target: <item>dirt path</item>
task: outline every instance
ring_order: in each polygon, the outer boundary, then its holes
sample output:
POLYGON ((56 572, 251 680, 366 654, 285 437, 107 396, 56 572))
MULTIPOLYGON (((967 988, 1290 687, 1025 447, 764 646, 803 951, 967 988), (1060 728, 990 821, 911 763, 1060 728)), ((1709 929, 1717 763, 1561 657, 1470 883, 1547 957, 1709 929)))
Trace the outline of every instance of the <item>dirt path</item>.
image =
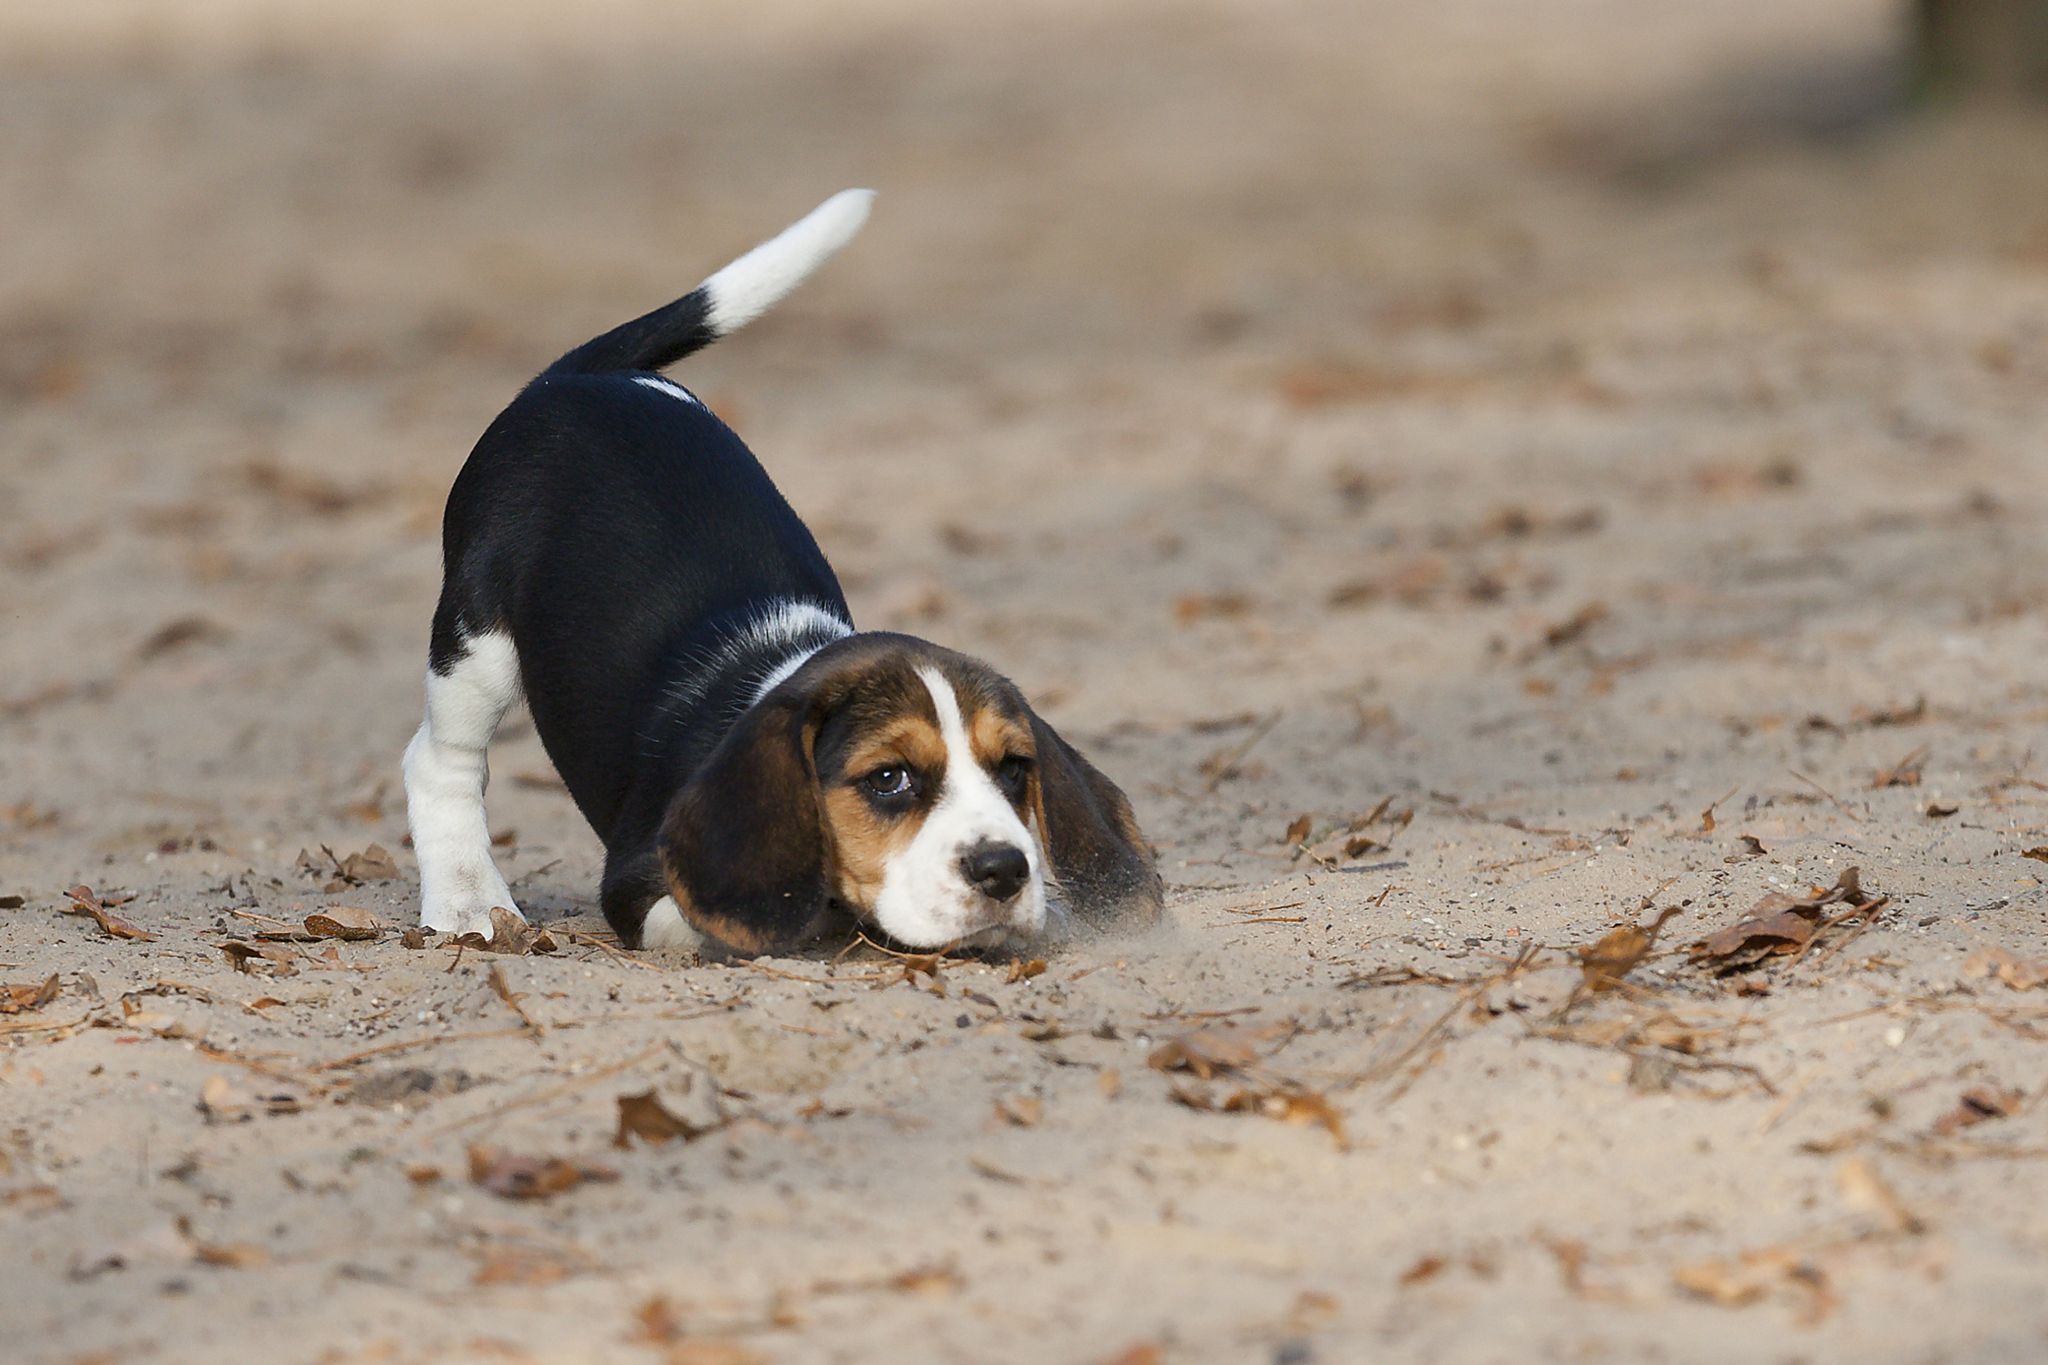
POLYGON ((1606 3, 975 8, 902 0, 827 19, 813 5, 508 7, 488 30, 438 0, 278 12, 253 0, 109 1, 0 19, 0 893, 1 981, 0 1192, 0 1354, 30 1360, 2032 1360, 2048 1352, 2048 991, 2027 974, 2046 959, 2048 640, 2048 135, 2017 125, 1871 126, 1888 5, 1726 3, 1642 34, 1606 3), (566 344, 652 303, 833 190, 883 189, 869 234, 783 310, 688 373, 759 451, 841 568, 861 623, 923 632, 1004 666, 1133 793, 1171 882, 1171 925, 1150 939, 1064 947, 1035 975, 961 962, 928 975, 865 951, 719 968, 612 951, 591 902, 599 855, 520 719, 492 756, 503 864, 559 951, 516 957, 378 941, 269 944, 238 971, 223 947, 346 905, 404 924, 414 902, 396 759, 416 720, 440 499, 471 440, 515 386, 566 344), (1725 978, 1684 947, 1854 869, 1864 895, 1794 914, 1816 941, 1725 978), (1619 989, 1584 996, 1577 946, 1682 906, 1619 989), (650 1090, 709 1135, 617 1150, 618 1099, 650 1090), (154 938, 124 941, 64 909, 81 883, 154 938), (329 860, 387 848, 398 876, 343 883, 329 860), (550 1166, 469 1168, 476 1143, 550 1166))

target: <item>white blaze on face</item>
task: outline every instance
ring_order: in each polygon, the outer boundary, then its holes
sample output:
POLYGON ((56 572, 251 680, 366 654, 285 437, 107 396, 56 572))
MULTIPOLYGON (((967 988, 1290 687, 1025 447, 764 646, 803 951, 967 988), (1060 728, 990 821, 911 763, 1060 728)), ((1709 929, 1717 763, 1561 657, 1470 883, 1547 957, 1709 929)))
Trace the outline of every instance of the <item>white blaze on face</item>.
POLYGON ((1030 936, 1043 928, 1046 902, 1043 870, 1037 841, 990 775, 975 758, 955 689, 935 667, 917 671, 933 699, 947 760, 940 795, 907 847, 889 861, 872 911, 880 928, 901 942, 922 947, 941 946, 993 930, 1030 936), (1013 846, 1023 851, 1030 870, 1025 887, 1008 904, 996 904, 965 879, 961 865, 964 853, 985 840, 1013 846))

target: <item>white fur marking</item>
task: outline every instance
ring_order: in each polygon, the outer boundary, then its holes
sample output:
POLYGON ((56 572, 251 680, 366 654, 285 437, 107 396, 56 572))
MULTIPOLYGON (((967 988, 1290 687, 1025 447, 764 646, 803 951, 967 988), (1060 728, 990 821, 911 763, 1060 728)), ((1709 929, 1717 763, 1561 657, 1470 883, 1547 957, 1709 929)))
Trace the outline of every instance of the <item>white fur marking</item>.
POLYGON ((501 719, 522 694, 518 662, 510 637, 499 632, 468 639, 463 656, 445 676, 430 671, 426 680, 426 717, 404 753, 403 771, 409 821, 421 880, 421 925, 443 932, 491 932, 490 909, 499 905, 518 912, 513 896, 493 861, 484 798, 488 782, 487 746, 501 719))
POLYGON ((957 695, 945 676, 933 667, 917 671, 932 697, 947 755, 942 794, 907 848, 888 864, 873 912, 880 927, 903 943, 932 948, 998 929, 1021 935, 1037 934, 1044 925, 1046 912, 1044 876, 1037 843, 1005 796, 974 756, 957 695), (964 879, 959 863, 966 850, 985 839, 1014 845, 1024 852, 1030 871, 1026 885, 1008 905, 995 905, 964 879))
POLYGON ((706 320, 712 331, 725 336, 764 313, 856 235, 868 217, 874 191, 853 188, 834 195, 802 219, 714 273, 700 287, 708 297, 706 320))
POLYGON ((701 409, 706 408, 701 400, 680 385, 663 377, 651 375, 634 375, 632 381, 655 391, 669 395, 701 409))
POLYGON ((646 949, 702 951, 706 940, 687 922, 672 896, 663 896, 648 909, 641 928, 641 946, 646 949))

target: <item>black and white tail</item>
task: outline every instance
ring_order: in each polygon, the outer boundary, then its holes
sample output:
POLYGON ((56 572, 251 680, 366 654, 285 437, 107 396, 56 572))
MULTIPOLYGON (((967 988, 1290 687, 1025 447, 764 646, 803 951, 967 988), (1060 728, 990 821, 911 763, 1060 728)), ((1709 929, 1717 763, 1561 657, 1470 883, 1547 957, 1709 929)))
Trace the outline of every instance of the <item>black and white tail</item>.
POLYGON ((858 233, 869 213, 874 191, 850 188, 833 196, 803 218, 714 273, 688 295, 594 338, 566 354, 547 369, 548 374, 581 374, 662 369, 758 318, 858 233))

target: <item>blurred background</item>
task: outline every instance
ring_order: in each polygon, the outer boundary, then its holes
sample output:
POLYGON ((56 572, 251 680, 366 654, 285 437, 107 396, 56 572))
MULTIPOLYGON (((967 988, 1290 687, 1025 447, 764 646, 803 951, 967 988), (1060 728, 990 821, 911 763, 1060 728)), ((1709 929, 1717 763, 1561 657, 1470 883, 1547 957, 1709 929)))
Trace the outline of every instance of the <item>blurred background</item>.
MULTIPOLYGON (((364 817, 395 838, 391 769, 415 714, 442 498, 471 441, 514 389, 563 348, 669 297, 843 185, 883 191, 867 235, 757 330, 688 364, 686 377, 747 436, 839 563, 863 623, 911 627, 988 653, 1083 730, 1198 721, 1288 703, 1314 732, 1455 703, 1480 664, 1633 591, 1647 645, 1675 604, 1726 637, 1797 628, 1823 603, 1896 621, 1917 603, 1947 620, 2023 613, 2044 579, 2023 471, 2040 444, 2048 232, 2039 4, 2017 0, 1732 0, 1649 11, 1625 0, 933 3, 529 3, 78 0, 0 13, 0 607, 7 641, 0 693, 17 842, 94 811, 74 856, 139 846, 120 829, 309 825, 364 817), (1707 502, 1719 534, 1753 548, 1806 527, 1855 538, 1877 517, 1950 516, 1921 540, 1889 534, 1840 582, 1765 576, 1719 626, 1695 586, 1731 553, 1689 514, 1707 502), (2004 531, 1954 529, 1996 503, 2004 531), (1674 582, 1629 585, 1650 564, 1674 582)), ((1135 763, 1156 794, 1186 787, 1194 755, 1161 739, 1135 763)))

